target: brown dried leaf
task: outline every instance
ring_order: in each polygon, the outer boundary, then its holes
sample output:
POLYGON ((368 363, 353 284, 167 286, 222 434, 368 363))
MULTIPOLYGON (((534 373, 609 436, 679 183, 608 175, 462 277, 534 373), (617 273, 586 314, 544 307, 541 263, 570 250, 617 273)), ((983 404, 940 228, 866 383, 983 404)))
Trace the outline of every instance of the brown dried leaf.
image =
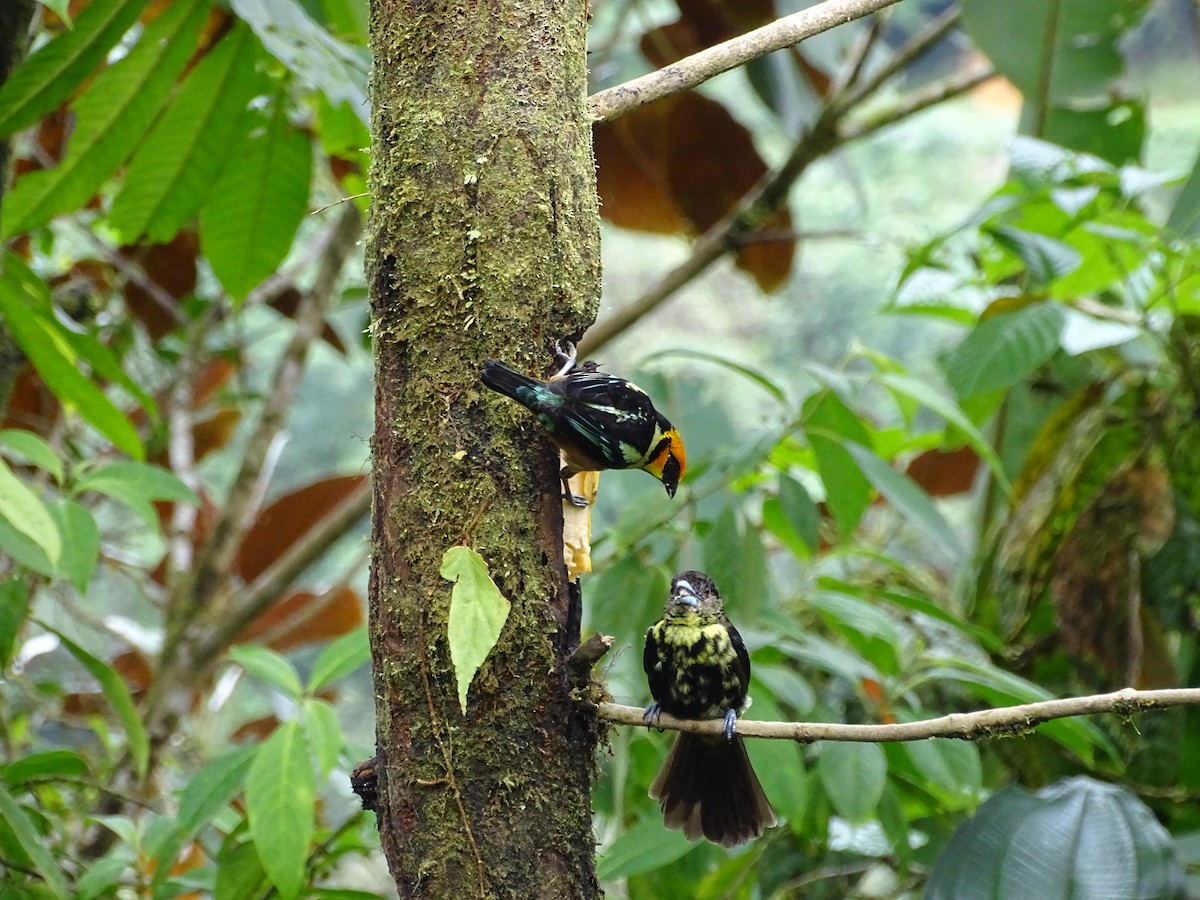
POLYGON ((907 467, 906 474, 931 496, 946 497, 967 492, 971 489, 981 461, 975 450, 968 446, 953 450, 933 449, 919 455, 907 467))
POLYGON ((256 619, 232 642, 236 644, 249 642, 262 643, 280 653, 300 645, 327 641, 352 631, 364 623, 363 602, 354 588, 343 585, 319 595, 306 591, 299 591, 279 601, 256 619))

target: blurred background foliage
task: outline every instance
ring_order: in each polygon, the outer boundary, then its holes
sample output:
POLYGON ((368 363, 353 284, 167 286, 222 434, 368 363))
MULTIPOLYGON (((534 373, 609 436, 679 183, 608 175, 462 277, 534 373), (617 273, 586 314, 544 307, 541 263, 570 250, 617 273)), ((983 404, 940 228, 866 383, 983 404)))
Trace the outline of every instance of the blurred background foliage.
MULTIPOLYGON (((604 475, 593 515, 594 573, 584 577, 585 628, 617 637, 602 674, 616 701, 645 704, 640 645, 676 570, 699 566, 714 576, 753 654, 752 718, 886 723, 1071 694, 1198 684, 1200 312, 1200 20, 1187 0, 909 0, 595 128, 605 222, 603 311, 581 350, 648 389, 687 437, 689 476, 674 502, 642 476, 604 475)), ((33 41, 0 90, 0 134, 10 143, 15 178, 0 204, 0 395, 5 401, 0 446, 0 897, 388 897, 372 816, 358 811, 346 774, 375 744, 364 618, 371 379, 366 301, 357 244, 367 203, 367 6, 362 0, 59 0, 17 3, 33 41)), ((594 794, 601 875, 613 897, 1007 896, 1200 896, 1200 713, 1180 711, 1057 722, 1009 739, 884 745, 751 743, 757 771, 783 822, 735 853, 668 833, 645 791, 666 751, 667 735, 613 728, 594 794), (1067 834, 1052 871, 1036 871, 1005 840, 1043 848, 1067 834)), ((789 0, 593 0, 590 64, 596 91, 805 7, 789 0)))

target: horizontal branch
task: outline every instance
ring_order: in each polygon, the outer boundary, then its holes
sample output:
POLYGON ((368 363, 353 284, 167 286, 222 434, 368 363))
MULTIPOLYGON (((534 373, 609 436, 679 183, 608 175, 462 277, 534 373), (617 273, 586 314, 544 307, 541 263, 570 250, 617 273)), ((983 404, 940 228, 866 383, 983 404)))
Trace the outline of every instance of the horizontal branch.
POLYGON ((643 104, 693 88, 713 77, 764 55, 796 44, 805 39, 897 3, 900 0, 826 0, 811 7, 699 52, 656 71, 597 93, 588 98, 589 111, 594 121, 607 121, 618 117, 643 104))
MULTIPOLYGON (((950 715, 918 722, 881 725, 854 725, 826 723, 739 721, 736 730, 742 736, 812 743, 817 741, 882 742, 913 741, 937 738, 971 740, 1026 732, 1041 723, 1063 718, 1110 713, 1126 716, 1152 709, 1182 706, 1200 706, 1200 688, 1172 689, 1142 691, 1126 688, 1107 694, 1059 699, 950 715)), ((644 721, 644 709, 610 703, 599 703, 598 717, 619 724, 653 727, 690 733, 720 735, 723 731, 723 720, 680 720, 665 714, 651 724, 644 721)))

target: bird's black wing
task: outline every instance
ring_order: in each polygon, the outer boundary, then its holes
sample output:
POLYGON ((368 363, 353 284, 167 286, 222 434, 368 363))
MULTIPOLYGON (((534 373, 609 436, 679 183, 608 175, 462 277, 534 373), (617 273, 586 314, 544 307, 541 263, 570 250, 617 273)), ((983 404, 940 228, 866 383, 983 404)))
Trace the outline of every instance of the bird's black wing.
POLYGON ((646 631, 645 647, 643 657, 643 665, 648 681, 652 697, 656 704, 662 705, 670 702, 670 685, 673 675, 659 667, 659 663, 669 663, 661 657, 659 645, 654 635, 654 626, 646 631))
POLYGON ((561 421, 557 430, 561 437, 572 437, 565 430, 574 434, 576 440, 613 468, 623 468, 635 463, 649 450, 654 440, 658 416, 648 395, 625 380, 607 374, 582 372, 550 383, 550 389, 564 399, 556 411, 561 421))
POLYGON ((725 623, 729 633, 730 640, 735 652, 736 657, 731 667, 735 674, 740 685, 740 697, 738 701, 739 707, 744 702, 748 689, 750 677, 750 662, 749 655, 742 638, 736 627, 726 619, 725 623))

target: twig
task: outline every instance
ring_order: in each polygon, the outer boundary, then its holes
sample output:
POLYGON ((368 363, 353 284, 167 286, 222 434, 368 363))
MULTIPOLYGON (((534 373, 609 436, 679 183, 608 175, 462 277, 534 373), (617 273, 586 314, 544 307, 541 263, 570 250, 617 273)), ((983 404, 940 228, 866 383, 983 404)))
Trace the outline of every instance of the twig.
POLYGON ((690 89, 717 75, 772 52, 794 45, 809 37, 870 14, 900 1, 898 0, 826 0, 821 3, 699 52, 656 71, 597 93, 589 98, 589 110, 594 121, 608 121, 651 101, 690 89))
MULTIPOLYGON (((1025 732, 1044 722, 1070 717, 1110 713, 1125 716, 1155 708, 1183 706, 1200 706, 1200 687, 1142 691, 1126 688, 1112 693, 1059 699, 950 715, 924 721, 883 725, 853 725, 825 723, 738 721, 737 733, 745 737, 791 740, 806 744, 822 740, 852 742, 891 742, 924 740, 932 738, 952 738, 972 741, 987 737, 1025 732)), ((679 720, 665 714, 650 723, 644 721, 644 709, 610 703, 599 703, 597 711, 599 717, 618 724, 653 727, 699 734, 719 735, 723 733, 723 719, 697 721, 679 720)))
POLYGON ((659 306, 724 255, 742 245, 746 238, 785 202, 791 187, 814 161, 836 149, 976 86, 991 75, 990 70, 944 81, 862 124, 846 127, 843 121, 905 66, 943 39, 957 22, 956 9, 940 17, 898 49, 891 60, 861 84, 854 73, 862 74, 865 46, 848 61, 848 73, 837 80, 841 86, 822 109, 817 119, 798 139, 786 161, 775 171, 767 174, 730 214, 711 228, 694 243, 691 255, 646 293, 591 328, 578 346, 581 356, 591 355, 659 306))

